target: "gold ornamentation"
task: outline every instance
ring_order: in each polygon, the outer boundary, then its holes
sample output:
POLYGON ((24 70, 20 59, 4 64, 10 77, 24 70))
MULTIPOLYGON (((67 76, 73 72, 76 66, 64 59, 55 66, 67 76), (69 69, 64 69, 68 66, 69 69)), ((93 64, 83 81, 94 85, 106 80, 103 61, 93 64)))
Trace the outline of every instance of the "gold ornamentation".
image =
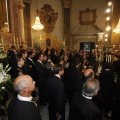
POLYGON ((3 36, 3 40, 6 41, 12 41, 12 37, 13 38, 11 33, 7 32, 0 32, 0 36, 1 34, 3 36))
POLYGON ((18 9, 24 9, 25 7, 25 5, 20 4, 19 6, 18 4, 18 9))
POLYGON ((96 23, 96 19, 97 17, 96 12, 96 8, 91 10, 88 8, 84 11, 81 11, 80 9, 79 14, 79 23, 82 25, 90 25, 96 23))
POLYGON ((14 8, 13 13, 14 23, 14 27, 15 39, 18 35, 19 37, 19 26, 18 22, 19 24, 18 20, 19 22, 18 17, 18 3, 17 2, 13 4, 13 10, 14 8))
POLYGON ((3 27, 4 29, 5 22, 9 22, 7 20, 8 13, 7 15, 6 1, 4 0, 0 0, 0 31, 3 31, 3 27))
POLYGON ((63 7, 66 8, 70 8, 72 5, 72 0, 63 0, 63 7))
POLYGON ((58 40, 56 36, 54 37, 53 37, 49 34, 48 34, 43 38, 45 39, 41 39, 40 42, 40 46, 42 50, 44 50, 48 47, 50 49, 54 48, 55 50, 59 50, 62 46, 62 41, 58 40))
POLYGON ((43 7, 42 9, 41 7, 41 11, 36 10, 38 11, 37 12, 40 17, 41 24, 45 25, 44 26, 44 27, 43 31, 48 34, 52 32, 55 27, 56 21, 58 17, 58 13, 56 11, 56 14, 49 4, 45 4, 43 7))
POLYGON ((31 3, 31 0, 23 0, 24 2, 31 3))

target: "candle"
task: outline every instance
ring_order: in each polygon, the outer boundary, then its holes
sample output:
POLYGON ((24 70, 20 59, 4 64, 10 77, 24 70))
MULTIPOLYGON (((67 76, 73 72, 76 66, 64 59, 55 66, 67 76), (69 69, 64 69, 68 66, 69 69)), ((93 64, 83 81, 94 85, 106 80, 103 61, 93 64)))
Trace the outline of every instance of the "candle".
POLYGON ((107 61, 107 53, 106 55, 106 63, 107 61))
POLYGON ((19 49, 18 42, 18 37, 17 40, 17 49, 19 49))
POLYGON ((4 51, 4 45, 3 40, 3 36, 1 34, 1 43, 4 51))
POLYGON ((101 52, 100 53, 100 62, 102 58, 101 52))
POLYGON ((3 46, 3 38, 1 34, 1 42, 3 46))
POLYGON ((110 63, 111 61, 111 54, 110 56, 110 63))
POLYGON ((109 54, 108 57, 108 62, 110 62, 110 58, 109 60, 110 56, 109 54))
POLYGON ((21 45, 21 37, 20 39, 20 47, 21 45))
POLYGON ((13 36, 13 43, 15 46, 15 36, 13 36))
POLYGON ((31 43, 32 41, 32 49, 33 47, 33 37, 31 43))
POLYGON ((40 40, 42 40, 41 35, 40 36, 40 40))

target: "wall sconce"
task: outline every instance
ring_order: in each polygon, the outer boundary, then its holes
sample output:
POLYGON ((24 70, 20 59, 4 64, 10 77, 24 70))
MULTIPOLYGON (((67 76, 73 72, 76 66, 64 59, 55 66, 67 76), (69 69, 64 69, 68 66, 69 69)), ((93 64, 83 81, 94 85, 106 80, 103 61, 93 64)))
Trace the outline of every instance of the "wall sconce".
POLYGON ((113 45, 113 48, 117 47, 115 46, 117 45, 113 45))
POLYGON ((107 32, 105 35, 106 39, 108 36, 107 32))
POLYGON ((109 26, 107 28, 106 26, 106 31, 108 31, 112 28, 109 26))
POLYGON ((111 9, 109 8, 107 8, 106 11, 106 13, 110 13, 111 9))
POLYGON ((94 45, 96 46, 97 49, 98 47, 98 45, 94 45))
POLYGON ((107 40, 109 39, 105 38, 105 42, 109 41, 107 40))
POLYGON ((108 6, 112 6, 112 2, 110 0, 108 3, 108 6))
POLYGON ((106 21, 109 21, 110 19, 110 17, 106 17, 106 21))

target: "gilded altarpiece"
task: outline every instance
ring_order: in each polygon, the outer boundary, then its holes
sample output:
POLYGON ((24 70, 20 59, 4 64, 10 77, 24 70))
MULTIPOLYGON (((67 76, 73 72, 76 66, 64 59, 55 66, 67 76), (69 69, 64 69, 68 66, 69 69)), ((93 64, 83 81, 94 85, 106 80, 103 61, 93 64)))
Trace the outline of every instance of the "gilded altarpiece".
POLYGON ((45 5, 41 8, 40 12, 38 9, 37 12, 40 18, 41 23, 44 25, 44 29, 43 30, 46 34, 47 35, 43 38, 41 39, 40 37, 40 45, 41 49, 45 49, 47 48, 51 49, 53 48, 57 50, 61 48, 62 44, 62 41, 57 39, 57 36, 53 37, 50 33, 52 33, 52 32, 55 27, 56 22, 58 17, 58 12, 55 12, 53 8, 48 4, 43 4, 45 5))
POLYGON ((44 38, 40 38, 39 42, 40 40, 40 46, 42 50, 45 50, 47 48, 52 49, 53 47, 56 51, 57 50, 61 49, 62 43, 63 42, 59 40, 58 41, 57 36, 52 37, 50 34, 47 34, 44 38))
POLYGON ((0 39, 2 39, 3 43, 2 45, 4 49, 8 49, 10 47, 12 40, 13 36, 12 32, 13 34, 13 25, 14 27, 13 22, 14 22, 13 17, 13 0, 2 0, 2 3, 0 5, 2 5, 1 9, 2 9, 3 12, 1 13, 0 14, 1 19, 0 22, 2 22, 0 25, 1 29, 0 30, 0 39))

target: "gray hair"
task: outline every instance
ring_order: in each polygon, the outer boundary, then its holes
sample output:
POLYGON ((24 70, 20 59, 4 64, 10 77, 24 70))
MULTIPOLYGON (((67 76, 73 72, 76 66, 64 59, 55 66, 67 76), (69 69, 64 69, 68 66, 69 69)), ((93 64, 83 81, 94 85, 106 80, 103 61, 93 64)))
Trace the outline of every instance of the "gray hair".
POLYGON ((21 94, 23 92, 23 88, 26 87, 28 87, 28 83, 24 80, 20 81, 16 86, 15 88, 14 86, 14 90, 19 93, 21 94))
POLYGON ((82 91, 82 94, 89 97, 93 97, 99 90, 100 89, 99 80, 90 78, 84 83, 82 91))

